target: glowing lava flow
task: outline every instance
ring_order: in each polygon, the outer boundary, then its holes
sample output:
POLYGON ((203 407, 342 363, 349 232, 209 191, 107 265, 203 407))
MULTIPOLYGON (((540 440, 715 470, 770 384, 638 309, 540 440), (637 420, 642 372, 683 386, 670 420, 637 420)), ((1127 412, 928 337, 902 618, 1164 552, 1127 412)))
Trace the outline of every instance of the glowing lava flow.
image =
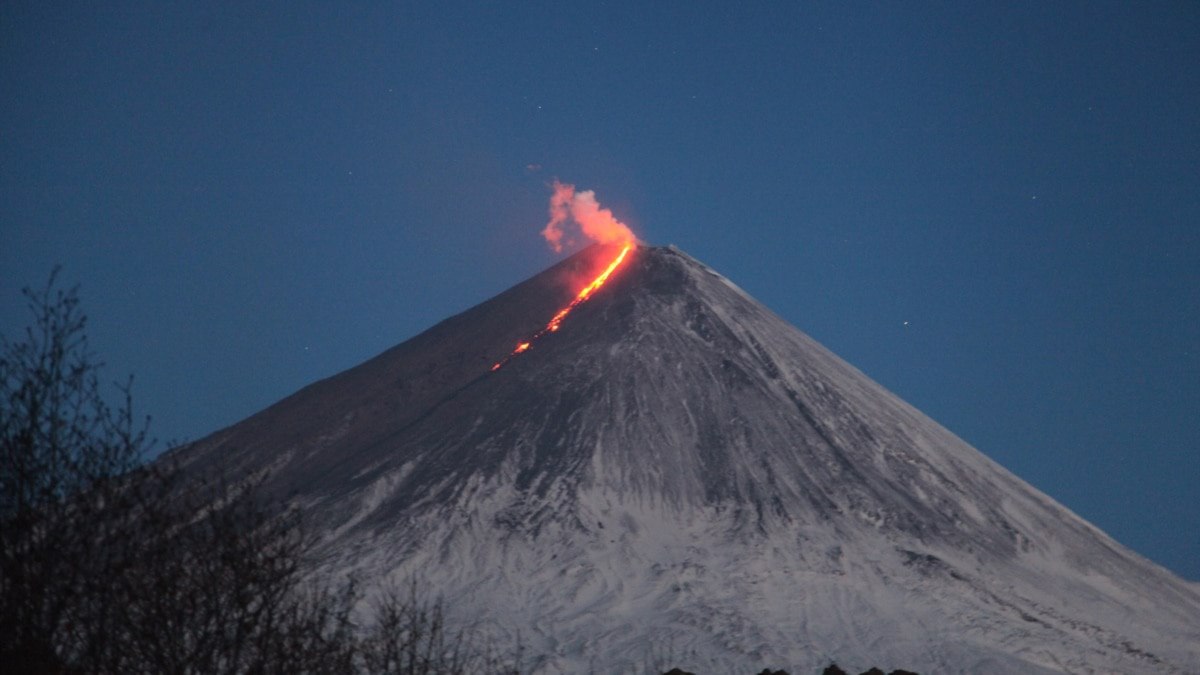
POLYGON ((528 339, 517 344, 514 350, 506 357, 492 366, 491 370, 496 371, 514 357, 530 349, 534 341, 548 333, 555 332, 559 329, 562 322, 574 308, 586 301, 594 292, 604 285, 611 275, 623 262, 635 244, 629 243, 624 246, 618 255, 601 274, 596 277, 589 285, 582 289, 572 301, 555 315, 546 326, 528 339))

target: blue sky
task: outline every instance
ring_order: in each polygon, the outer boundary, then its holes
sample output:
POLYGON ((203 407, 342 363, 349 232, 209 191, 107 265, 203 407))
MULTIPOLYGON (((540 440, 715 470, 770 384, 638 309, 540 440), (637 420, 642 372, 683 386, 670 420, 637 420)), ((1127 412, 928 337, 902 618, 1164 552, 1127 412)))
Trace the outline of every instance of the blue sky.
POLYGON ((1193 3, 602 3, 292 3, 2 3, 0 18, 0 327, 7 336, 26 323, 18 288, 42 283, 56 263, 81 287, 94 341, 114 380, 133 372, 136 401, 161 439, 194 439, 243 418, 317 379, 350 367, 537 272, 557 259, 539 238, 553 177, 590 189, 650 244, 674 243, 726 275, 776 312, 1024 478, 1141 553, 1192 579, 1200 579, 1200 72, 1200 5, 1193 3))

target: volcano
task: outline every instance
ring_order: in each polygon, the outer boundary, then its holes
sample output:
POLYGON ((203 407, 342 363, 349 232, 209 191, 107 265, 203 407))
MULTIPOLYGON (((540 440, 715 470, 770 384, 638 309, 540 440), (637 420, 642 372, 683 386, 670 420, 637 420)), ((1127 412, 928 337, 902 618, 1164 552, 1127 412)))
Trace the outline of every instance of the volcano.
POLYGON ((315 383, 246 420, 179 451, 184 466, 219 466, 237 476, 258 476, 308 515, 320 538, 318 575, 354 575, 364 584, 415 579, 445 600, 450 615, 502 640, 520 638, 537 672, 640 672, 662 664, 705 673, 757 672, 765 667, 815 673, 833 661, 856 672, 873 665, 935 673, 1200 672, 1200 588, 1132 552, 994 462, 775 315, 725 278, 674 247, 636 246, 618 270, 551 333, 542 330, 588 279, 614 259, 620 247, 590 248, 348 371, 315 383), (541 330, 533 346, 513 350, 541 330))

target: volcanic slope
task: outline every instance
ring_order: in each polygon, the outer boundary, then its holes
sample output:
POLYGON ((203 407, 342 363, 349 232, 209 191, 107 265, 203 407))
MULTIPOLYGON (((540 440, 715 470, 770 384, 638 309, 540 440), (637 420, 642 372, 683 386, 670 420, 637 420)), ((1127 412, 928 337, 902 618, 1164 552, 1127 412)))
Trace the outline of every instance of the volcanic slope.
POLYGON ((322 534, 322 574, 355 574, 367 584, 417 578, 444 597, 453 615, 502 640, 521 635, 529 662, 540 672, 631 672, 677 665, 698 672, 756 672, 765 666, 814 673, 833 660, 854 671, 873 665, 939 673, 1200 672, 1200 588, 1140 557, 996 464, 763 307, 729 281, 675 248, 637 247, 610 280, 561 324, 493 373, 490 367, 539 330, 617 250, 597 245, 351 370, 322 381, 177 454, 187 465, 220 465, 241 476, 269 472, 268 484, 293 496, 322 534))

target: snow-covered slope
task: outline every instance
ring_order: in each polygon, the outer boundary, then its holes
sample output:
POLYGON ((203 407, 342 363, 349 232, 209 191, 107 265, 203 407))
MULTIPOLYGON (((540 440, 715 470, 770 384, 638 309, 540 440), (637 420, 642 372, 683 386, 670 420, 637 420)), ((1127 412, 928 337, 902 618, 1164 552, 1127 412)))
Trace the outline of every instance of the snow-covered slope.
POLYGON ((877 664, 926 672, 1030 673, 1035 672, 1200 673, 1200 589, 1140 557, 991 461, 766 309, 721 276, 674 248, 639 247, 611 280, 554 332, 494 373, 488 369, 570 300, 572 284, 614 257, 612 248, 594 247, 351 370, 312 386, 181 453, 189 464, 217 463, 248 474, 271 470, 271 484, 294 495, 324 533, 324 572, 356 574, 369 582, 417 578, 444 597, 455 615, 503 638, 518 634, 543 672, 626 672, 662 663, 703 672, 756 672, 766 666, 813 673, 833 660, 851 669, 877 664))

